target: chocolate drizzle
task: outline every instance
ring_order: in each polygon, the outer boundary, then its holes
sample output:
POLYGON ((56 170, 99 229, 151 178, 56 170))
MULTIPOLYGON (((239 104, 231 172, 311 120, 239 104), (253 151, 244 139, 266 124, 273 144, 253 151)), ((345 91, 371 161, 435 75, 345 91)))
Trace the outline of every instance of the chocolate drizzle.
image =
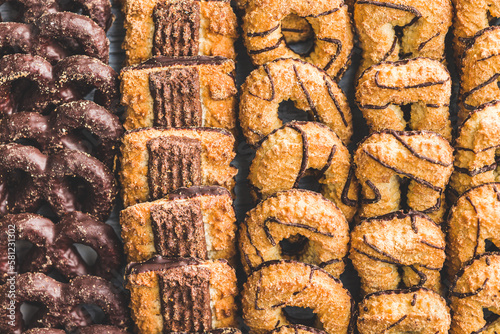
POLYGON ((358 3, 356 4, 365 4, 377 6, 381 7, 385 7, 404 11, 409 12, 415 15, 415 17, 410 23, 405 26, 408 26, 414 24, 418 19, 422 17, 422 15, 418 10, 413 7, 409 6, 396 4, 377 1, 369 0, 360 0, 356 2, 358 3))
POLYGON ((247 33, 247 36, 250 37, 264 37, 269 35, 273 32, 280 28, 280 25, 276 25, 276 26, 268 30, 262 32, 258 32, 250 33, 252 32, 247 33))
POLYGON ((307 135, 305 131, 303 131, 297 123, 290 123, 292 124, 287 124, 286 126, 296 131, 301 135, 302 141, 303 152, 302 156, 302 160, 300 168, 293 186, 293 188, 297 188, 299 184, 300 179, 302 178, 307 168, 309 155, 308 153, 309 147, 307 139, 307 135))
POLYGON ((330 59, 326 66, 322 69, 325 71, 328 71, 340 54, 342 50, 342 41, 338 40, 340 39, 326 38, 317 38, 318 40, 334 44, 336 44, 337 47, 336 52, 330 59))
POLYGON ((464 107, 469 110, 473 110, 477 108, 477 106, 470 105, 466 103, 468 97, 477 91, 492 83, 498 79, 500 75, 500 73, 497 73, 484 82, 477 86, 467 92, 463 93, 462 100, 463 98, 464 107))
POLYGON ((476 230, 476 243, 474 248, 473 255, 474 256, 478 255, 477 253, 478 249, 480 236, 481 228, 481 223, 477 208, 472 201, 469 196, 466 196, 465 199, 470 203, 474 210, 476 217, 476 221, 477 225, 476 230))
POLYGON ((332 145, 330 153, 327 159, 327 163, 324 166, 319 172, 317 178, 317 179, 321 179, 323 177, 330 167, 332 163, 334 155, 335 155, 337 147, 336 145, 332 145))
POLYGON ((374 77, 374 81, 375 83, 378 87, 383 89, 398 90, 408 89, 421 88, 437 85, 441 85, 445 83, 450 80, 449 76, 446 80, 442 80, 433 82, 426 82, 418 84, 412 85, 399 86, 399 87, 388 86, 382 85, 379 81, 379 76, 380 70, 375 73, 374 77))
POLYGON ((367 179, 365 183, 374 193, 375 197, 372 199, 366 198, 362 198, 361 201, 362 204, 372 204, 376 203, 380 201, 382 197, 380 192, 379 190, 372 181, 368 180, 367 179))
MULTIPOLYGON (((267 63, 262 66, 262 67, 266 73, 267 77, 268 77, 271 88, 271 96, 269 99, 263 98, 257 95, 256 95, 250 91, 248 91, 250 95, 261 99, 267 101, 271 102, 272 101, 275 99, 275 88, 274 81, 272 77, 267 63)), ((255 133, 260 135, 260 133, 256 131, 252 131, 255 133)))
POLYGON ((182 187, 170 192, 167 196, 168 200, 185 199, 189 199, 194 198, 200 196, 232 196, 228 189, 218 186, 191 186, 193 187, 186 188, 182 187))
MULTIPOLYGON (((317 18, 323 16, 329 15, 336 12, 341 8, 338 7, 315 15, 310 15, 307 17, 317 18)), ((339 5, 341 6, 344 4, 339 5)))
POLYGON ((433 39, 439 36, 440 34, 440 32, 437 32, 436 34, 431 37, 427 40, 421 43, 418 47, 418 51, 421 51, 425 46, 428 43, 433 39))
POLYGON ((497 162, 492 163, 494 164, 484 166, 480 168, 469 170, 465 168, 455 166, 454 169, 457 172, 468 175, 468 176, 473 177, 483 173, 485 173, 496 169, 497 165, 497 162))
POLYGON ((458 298, 461 299, 474 296, 478 294, 483 290, 485 289, 486 285, 489 280, 489 278, 486 278, 481 287, 480 287, 475 291, 470 292, 466 293, 459 293, 452 290, 450 292, 450 296, 453 296, 458 298))
POLYGON ((353 207, 357 207, 358 203, 358 201, 357 200, 353 200, 349 198, 349 192, 353 177, 354 177, 354 167, 355 166, 351 165, 346 181, 346 182, 342 191, 341 198, 342 203, 348 206, 353 207))
POLYGON ((334 103, 336 107, 336 108, 340 115, 342 119, 343 123, 345 127, 348 127, 348 124, 343 111, 342 110, 335 96, 332 91, 332 87, 326 75, 323 76, 325 77, 323 77, 330 97, 334 103))
POLYGON ((293 64, 293 69, 296 76, 298 82, 307 100, 309 106, 313 114, 315 122, 316 121, 321 122, 321 119, 316 108, 309 92, 306 87, 299 74, 297 68, 295 64, 293 64))
POLYGON ((260 49, 254 50, 247 50, 248 54, 252 55, 264 53, 278 48, 285 40, 283 36, 281 36, 275 44, 271 46, 260 49))
POLYGON ((398 325, 407 318, 407 315, 406 314, 404 315, 394 323, 387 327, 383 332, 385 332, 391 329, 392 328, 396 327, 398 325))

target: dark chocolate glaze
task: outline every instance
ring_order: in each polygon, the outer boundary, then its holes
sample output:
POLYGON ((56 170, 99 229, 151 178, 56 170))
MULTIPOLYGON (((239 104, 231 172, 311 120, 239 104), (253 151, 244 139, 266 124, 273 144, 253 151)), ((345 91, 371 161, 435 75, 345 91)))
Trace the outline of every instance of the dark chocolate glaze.
POLYGON ((379 76, 380 70, 375 73, 374 77, 374 81, 377 86, 378 87, 383 89, 398 90, 408 89, 421 88, 438 85, 442 85, 450 80, 450 77, 443 81, 427 82, 413 85, 398 86, 400 87, 387 86, 383 85, 379 82, 379 76))
POLYGON ((492 54, 488 56, 481 58, 478 60, 477 61, 477 62, 484 61, 489 59, 500 55, 500 53, 497 52, 497 53, 492 54))
POLYGON ((439 36, 440 34, 440 32, 437 32, 436 34, 431 37, 427 40, 421 43, 418 47, 418 51, 421 51, 427 44, 428 43, 433 39, 439 36))
POLYGON ((441 193, 440 195, 437 199, 435 204, 431 207, 428 208, 424 210, 422 210, 423 213, 428 214, 439 210, 441 206, 442 203, 441 198, 441 193))
POLYGON ((251 55, 259 54, 274 50, 275 49, 277 49, 285 40, 283 36, 281 36, 275 44, 271 46, 260 49, 254 50, 247 50, 248 54, 251 55))
POLYGON ((454 166, 454 171, 459 172, 457 173, 465 174, 471 177, 477 176, 477 175, 491 171, 496 169, 497 167, 497 162, 492 163, 494 164, 484 166, 480 168, 472 169, 474 170, 469 170, 465 168, 454 166))
POLYGON ((333 159, 336 152, 337 146, 335 145, 333 145, 331 149, 330 153, 327 159, 327 163, 324 166, 319 172, 317 176, 317 179, 321 179, 325 174, 328 170, 332 164, 333 159))
MULTIPOLYGON (((258 32, 250 33, 252 32, 247 33, 247 36, 250 37, 264 37, 271 34, 273 32, 280 28, 280 25, 276 25, 276 26, 268 30, 262 32, 258 32)), ((288 31, 291 29, 287 30, 288 31)), ((301 32, 300 30, 299 32, 301 32)))
POLYGON ((354 167, 355 166, 351 165, 346 182, 342 191, 341 198, 342 203, 348 206, 353 207, 357 207, 359 201, 355 200, 349 199, 349 192, 353 177, 354 177, 354 167))
POLYGON ((477 91, 481 89, 495 81, 499 79, 500 73, 496 73, 491 77, 487 80, 479 85, 468 91, 463 93, 462 96, 463 103, 465 108, 469 110, 473 110, 477 108, 479 106, 468 105, 470 104, 466 103, 468 97, 477 91))
POLYGON ((297 223, 291 223, 282 221, 275 217, 268 217, 265 221, 263 227, 267 237, 272 245, 274 246, 278 245, 274 239, 269 230, 268 224, 271 223, 275 223, 281 225, 288 226, 294 228, 299 228, 308 230, 314 233, 333 238, 335 235, 331 233, 323 232, 311 226, 303 224, 297 223))
POLYGON ((332 56, 327 64, 323 69, 326 71, 328 71, 340 54, 342 50, 342 43, 339 39, 327 38, 317 38, 318 40, 334 44, 336 44, 337 48, 336 53, 332 56))
POLYGON ((292 65, 297 81, 303 92, 305 96, 309 106, 313 114, 314 120, 319 122, 322 120, 321 119, 315 106, 310 94, 300 76, 298 72, 297 68, 295 64, 292 65))
POLYGON ((416 293, 414 294, 413 295, 411 303, 411 306, 415 306, 416 304, 417 299, 417 295, 416 293))
POLYGON ((170 257, 156 256, 144 262, 130 262, 127 266, 125 270, 125 274, 126 276, 149 272, 163 271, 182 266, 199 265, 197 264, 203 263, 199 260, 194 258, 170 257))
POLYGON ((332 9, 315 15, 308 15, 307 17, 317 18, 322 16, 326 16, 336 12, 340 9, 340 7, 344 5, 344 3, 342 2, 339 7, 335 8, 332 9))
POLYGON ((445 247, 443 247, 432 244, 429 242, 425 240, 423 240, 419 241, 423 244, 424 244, 432 248, 438 249, 441 250, 445 250, 445 247))
POLYGON ((334 103, 336 107, 336 108, 340 115, 342 120, 345 127, 348 127, 348 124, 343 111, 340 106, 340 105, 332 91, 332 86, 327 76, 325 74, 324 76, 324 80, 330 97, 334 103))
MULTIPOLYGON (((489 278, 486 278, 481 287, 480 287, 475 291, 470 292, 466 293, 460 293, 453 291, 454 290, 450 288, 450 296, 453 296, 461 299, 477 295, 478 294, 485 288, 487 283, 489 280, 489 278)), ((455 286, 454 284, 453 289, 455 286)))
POLYGON ((377 6, 381 7, 385 7, 404 11, 409 12, 415 15, 415 17, 407 26, 411 25, 417 21, 422 15, 418 10, 413 7, 409 6, 390 3, 377 1, 369 0, 360 0, 356 2, 358 3, 356 4, 365 4, 377 6))
POLYGON ((309 147, 307 139, 307 134, 300 128, 300 124, 296 122, 292 123, 290 123, 285 126, 287 126, 292 129, 293 129, 298 132, 301 136, 302 140, 302 146, 303 150, 302 159, 301 165, 295 181, 293 187, 293 188, 297 188, 299 184, 300 179, 302 178, 307 168, 309 155, 309 147))
POLYGON ((360 202, 362 203, 360 204, 371 204, 378 203, 381 199, 382 198, 381 194, 379 190, 372 181, 368 180, 367 179, 365 183, 374 193, 375 197, 371 199, 367 198, 362 198, 360 202))

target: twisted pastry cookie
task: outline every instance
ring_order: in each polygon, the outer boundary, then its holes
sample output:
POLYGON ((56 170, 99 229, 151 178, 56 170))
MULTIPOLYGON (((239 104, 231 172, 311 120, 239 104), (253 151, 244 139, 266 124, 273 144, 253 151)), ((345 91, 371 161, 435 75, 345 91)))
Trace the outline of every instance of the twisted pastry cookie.
POLYGON ((287 306, 310 308, 316 315, 316 327, 320 327, 327 333, 348 333, 354 304, 348 290, 344 289, 341 281, 315 266, 293 261, 282 261, 264 262, 259 269, 253 272, 244 285, 242 295, 243 318, 251 333, 259 334, 264 333, 284 325, 291 324, 283 310, 287 306))
POLYGON ((442 221, 445 210, 444 195, 444 190, 453 169, 453 150, 448 141, 435 133, 423 131, 403 132, 388 130, 369 135, 359 145, 355 153, 354 160, 356 168, 356 175, 362 187, 362 196, 359 215, 361 219, 377 216, 399 210, 406 204, 412 210, 419 211, 427 214, 439 225, 442 221), (407 203, 401 203, 400 178, 406 178, 410 179, 407 196, 407 203))
POLYGON ((230 165, 235 156, 235 139, 230 133, 222 129, 212 128, 167 129, 155 128, 148 128, 129 131, 124 135, 121 148, 121 169, 119 177, 121 182, 124 207, 148 201, 159 199, 176 189, 183 187, 215 185, 222 186, 232 191, 235 183, 234 178, 238 170, 230 165))
POLYGON ((451 301, 452 321, 450 332, 452 334, 487 333, 493 333, 499 330, 500 322, 495 316, 491 320, 485 318, 485 311, 492 311, 496 316, 500 307, 500 299, 498 295, 499 287, 500 253, 486 253, 476 257, 462 268, 455 278, 450 290, 449 296, 451 301))
POLYGON ((337 84, 324 72, 312 65, 297 59, 277 59, 258 68, 249 75, 242 87, 239 118, 243 132, 248 142, 253 145, 257 144, 264 137, 283 124, 278 115, 278 108, 280 103, 286 100, 292 100, 297 108, 308 112, 313 120, 327 125, 339 136, 344 143, 348 144, 353 131, 352 126, 352 117, 347 99, 337 84))
POLYGON ((248 178, 254 198, 264 199, 277 192, 298 187, 300 179, 308 173, 315 175, 322 186, 322 193, 327 199, 331 200, 338 206, 349 222, 357 211, 357 200, 358 184, 351 168, 351 158, 349 152, 335 133, 325 126, 314 122, 291 122, 276 130, 263 139, 258 148, 254 159, 251 164, 248 178))
POLYGON ((97 58, 107 64, 109 60, 109 41, 106 36, 106 32, 88 17, 72 13, 65 12, 63 13, 53 13, 47 14, 37 19, 32 23, 27 24, 23 23, 5 22, 0 23, 0 55, 3 56, 10 53, 23 53, 37 55, 46 59, 53 64, 66 57, 73 54, 82 54, 97 58), (73 43, 66 43, 69 38, 73 43))
POLYGON ((283 0, 264 0, 256 2, 249 2, 246 7, 246 13, 243 18, 244 42, 252 61, 256 65, 261 65, 281 57, 302 59, 323 69, 333 78, 340 79, 349 65, 353 43, 353 34, 347 6, 343 1, 339 0, 332 1, 322 0, 311 2, 300 0, 291 2, 283 0), (295 14, 300 17, 306 18, 314 32, 314 47, 312 51, 307 57, 303 57, 290 49, 286 44, 282 33, 281 20, 291 14, 295 14))
POLYGON ((230 192, 222 187, 212 187, 208 186, 200 187, 195 186, 188 188, 180 188, 170 193, 164 198, 156 201, 137 204, 122 210, 120 214, 120 221, 126 254, 129 262, 145 261, 156 255, 171 257, 179 256, 186 257, 194 257, 206 260, 224 259, 233 262, 236 254, 235 236, 236 232, 236 220, 230 192))
POLYGON ((354 20, 356 29, 359 35, 362 51, 362 61, 359 69, 360 73, 372 65, 385 61, 394 61, 405 58, 426 57, 440 61, 444 60, 445 38, 451 24, 452 14, 452 5, 450 0, 437 0, 430 2, 423 0, 384 0, 380 1, 370 0, 357 0, 354 6, 354 20))
POLYGON ((203 332, 218 328, 237 325, 235 298, 237 294, 236 277, 234 269, 223 260, 213 261, 203 261, 192 258, 169 258, 155 257, 150 260, 140 263, 130 263, 126 269, 126 287, 131 293, 130 307, 137 331, 141 334, 155 334, 171 332, 203 332))
POLYGON ((409 333, 434 334, 447 334, 450 327, 451 319, 448 307, 443 297, 436 293, 425 288, 413 288, 411 289, 383 291, 371 294, 366 296, 359 305, 359 313, 357 321, 357 327, 360 334, 391 333, 409 333))
POLYGON ((240 225, 239 241, 241 256, 241 261, 245 270, 249 274, 263 262, 285 258, 289 259, 296 258, 300 261, 317 265, 336 277, 340 276, 344 270, 343 258, 347 255, 349 238, 349 228, 347 220, 337 206, 319 194, 309 191, 294 189, 289 191, 279 192, 269 197, 247 213, 244 223, 240 225), (280 242, 298 236, 305 238, 306 245, 297 254, 286 254, 281 247, 280 242))
POLYGON ((427 130, 436 132, 451 141, 451 126, 449 118, 449 107, 451 92, 451 80, 449 72, 444 65, 435 60, 424 58, 415 59, 384 63, 372 66, 363 72, 357 83, 356 96, 357 103, 372 132, 387 129, 402 131, 408 127, 414 130, 427 130), (401 106, 411 104, 411 117, 408 125, 405 119, 401 106))
POLYGON ((90 326, 93 322, 88 313, 83 310, 81 305, 93 304, 101 308, 105 315, 104 323, 127 329, 129 321, 125 296, 118 292, 112 283, 101 278, 92 276, 80 276, 67 283, 61 283, 42 273, 24 273, 16 276, 0 287, 0 316, 4 319, 10 319, 11 310, 13 309, 15 318, 14 325, 6 321, 0 322, 0 329, 2 333, 11 334, 21 333, 23 329, 35 327, 48 327, 63 328, 70 332, 81 326, 90 326), (32 318, 31 323, 25 325, 20 308, 24 302, 38 303, 41 307, 32 318), (12 309, 11 300, 16 303, 12 309), (10 293, 15 290, 14 296, 10 293))
POLYGON ((450 193, 453 197, 453 201, 459 196, 469 189, 486 183, 498 181, 497 176, 497 160, 496 153, 497 149, 500 145, 500 139, 498 135, 500 128, 500 101, 495 101, 484 105, 471 113, 464 122, 459 129, 455 145, 454 171, 450 179, 450 193))
POLYGON ((463 122, 473 110, 490 102, 500 99, 500 89, 498 85, 500 74, 500 27, 492 27, 481 31, 470 41, 470 46, 465 50, 460 70, 461 78, 460 102, 459 117, 463 122))
POLYGON ((453 24, 454 40, 454 46, 457 56, 460 57, 465 49, 470 45, 471 41, 475 36, 477 34, 493 25, 494 19, 500 17, 500 3, 494 0, 453 0, 455 11, 455 16, 453 24))
POLYGON ((121 72, 121 80, 122 104, 126 106, 126 116, 124 127, 128 130, 138 128, 155 126, 168 127, 188 127, 199 126, 224 128, 236 134, 236 118, 237 90, 234 77, 235 63, 231 60, 221 57, 196 56, 179 58, 155 57, 137 66, 124 68, 121 72))
POLYGON ((448 271, 451 278, 456 274, 462 266, 476 256, 485 253, 487 246, 487 241, 499 246, 498 233, 500 230, 498 215, 500 211, 500 183, 488 183, 471 189, 460 196, 450 211, 448 222, 448 245, 447 249, 448 261, 448 271))
POLYGON ((439 293, 442 292, 440 272, 445 260, 445 236, 438 225, 425 215, 418 212, 412 211, 406 214, 401 211, 397 211, 386 215, 367 219, 356 226, 351 234, 351 250, 349 256, 361 279, 361 288, 364 293, 371 293, 379 291, 397 289, 402 282, 406 287, 421 286, 431 289, 439 293), (402 275, 398 272, 401 267, 402 275))
POLYGON ((236 53, 233 45, 238 36, 237 29, 237 19, 228 0, 143 0, 139 1, 125 0, 123 10, 125 17, 124 25, 126 29, 125 40, 123 44, 126 54, 126 65, 138 64, 152 57, 159 56, 175 57, 204 55, 209 56, 220 56, 232 59, 236 59, 236 53))

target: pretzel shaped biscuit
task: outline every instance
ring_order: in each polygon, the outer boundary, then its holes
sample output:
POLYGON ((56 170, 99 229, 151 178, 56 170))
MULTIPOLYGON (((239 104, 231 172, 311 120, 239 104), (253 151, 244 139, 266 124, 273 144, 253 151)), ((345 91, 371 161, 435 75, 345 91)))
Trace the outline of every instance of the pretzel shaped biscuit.
POLYGON ((337 84, 324 72, 310 64, 298 59, 277 59, 260 67, 252 72, 247 78, 242 88, 239 117, 242 130, 248 142, 253 145, 257 144, 263 138, 274 130, 280 128, 283 124, 278 115, 278 108, 281 102, 288 100, 292 100, 297 108, 306 111, 312 120, 325 124, 335 132, 345 144, 349 143, 353 131, 352 126, 352 117, 347 98, 337 84))
POLYGON ((498 85, 500 74, 500 27, 492 27, 481 31, 470 41, 470 46, 465 50, 460 70, 461 77, 460 102, 459 117, 461 121, 465 120, 473 110, 493 101, 500 99, 500 89, 498 85))
POLYGON ((269 197, 247 213, 244 223, 240 225, 239 241, 241 256, 241 261, 245 270, 248 274, 265 261, 284 259, 296 259, 300 261, 317 265, 336 277, 340 276, 344 270, 344 258, 347 254, 349 238, 349 228, 347 220, 337 206, 319 194, 305 190, 294 189, 277 193, 269 197), (293 254, 287 254, 280 245, 280 241, 290 239, 298 235, 305 238, 306 245, 293 254))
POLYGON ((476 257, 462 268, 455 278, 453 283, 450 288, 449 297, 451 301, 452 319, 450 334, 489 333, 493 333, 499 329, 500 322, 495 316, 493 321, 485 318, 485 311, 488 310, 492 312, 493 316, 499 314, 500 304, 500 299, 498 295, 499 285, 500 253, 494 253, 486 253, 476 257))
POLYGON ((446 300, 437 293, 425 288, 411 288, 413 289, 383 291, 367 295, 359 304, 359 313, 357 321, 357 327, 360 334, 385 333, 402 333, 417 332, 423 334, 447 334, 450 327, 451 319, 449 309, 447 305, 446 300))
POLYGON ((361 289, 366 294, 380 291, 397 289, 402 282, 406 287, 422 286, 430 289, 438 293, 442 292, 440 272, 445 260, 445 236, 438 225, 425 215, 411 210, 408 214, 398 211, 386 215, 367 219, 356 226, 351 234, 351 245, 350 258, 361 279, 361 289), (399 267, 403 269, 402 276, 398 271, 399 267))
POLYGON ((372 132, 388 129, 403 131, 408 127, 414 130, 427 130, 439 133, 447 139, 451 141, 451 126, 449 118, 449 107, 451 92, 451 80, 450 75, 446 67, 438 61, 425 58, 418 58, 393 62, 386 62, 372 66, 363 72, 357 83, 356 96, 357 103, 372 132), (407 125, 401 106, 411 104, 411 118, 407 125))
POLYGON ((362 51, 362 61, 359 69, 360 73, 372 65, 385 61, 394 61, 405 58, 426 57, 440 61, 444 60, 445 38, 451 24, 452 14, 452 5, 450 0, 437 0, 430 3, 423 0, 384 0, 380 1, 370 0, 357 0, 354 6, 354 20, 356 29, 358 33, 362 51))
POLYGON ((386 130, 371 135, 359 144, 354 156, 354 161, 356 168, 356 175, 362 187, 362 196, 359 215, 361 219, 382 215, 399 210, 406 204, 412 210, 419 211, 427 214, 439 225, 442 221, 445 210, 444 195, 444 190, 453 169, 453 150, 448 141, 435 133, 423 131, 401 132, 390 130, 386 130), (400 178, 406 178, 410 179, 407 196, 407 203, 401 203, 400 178))
POLYGON ((252 61, 256 65, 262 65, 278 58, 297 58, 311 63, 322 69, 332 77, 337 80, 341 78, 350 63, 351 52, 353 47, 353 34, 347 6, 342 0, 329 1, 325 0, 310 2, 302 0, 290 2, 283 0, 264 0, 256 2, 249 2, 246 7, 246 13, 243 18, 244 42, 252 61), (307 57, 303 57, 292 50, 286 45, 282 32, 281 21, 290 14, 294 14, 307 20, 314 32, 314 47, 312 51, 307 57))
POLYGON ((317 178, 322 187, 321 193, 328 199, 332 201, 341 209, 348 221, 352 219, 357 209, 357 194, 358 184, 351 168, 351 160, 350 153, 335 133, 327 127, 319 123, 311 122, 290 122, 265 137, 257 149, 256 155, 251 164, 248 178, 250 183, 252 194, 256 199, 264 199, 279 191, 287 190, 298 187, 300 179, 309 172, 317 178))
POLYGON ((500 181, 497 175, 497 150, 500 145, 500 139, 497 134, 500 132, 500 100, 486 104, 470 113, 467 118, 460 127, 458 133, 458 137, 455 143, 455 150, 454 171, 450 179, 450 194, 455 199, 469 189, 487 183, 500 181))

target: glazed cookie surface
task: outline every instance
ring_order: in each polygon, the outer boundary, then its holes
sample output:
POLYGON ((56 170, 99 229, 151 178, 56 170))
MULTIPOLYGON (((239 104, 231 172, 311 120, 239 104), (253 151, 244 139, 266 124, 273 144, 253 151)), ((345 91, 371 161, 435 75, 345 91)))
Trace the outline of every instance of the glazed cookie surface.
POLYGON ((317 265, 336 277, 340 276, 344 270, 344 258, 347 254, 349 238, 349 228, 347 220, 337 206, 319 194, 309 191, 297 189, 279 192, 269 197, 247 213, 244 223, 240 225, 239 238, 241 261, 245 270, 248 274, 264 262, 283 258, 288 259, 296 259, 303 262, 317 265), (298 235, 300 239, 299 244, 305 244, 302 250, 289 254, 281 246, 280 241, 296 238, 298 235))
POLYGON ((342 211, 349 222, 357 211, 357 193, 358 185, 351 168, 351 160, 350 153, 335 133, 327 127, 319 123, 311 122, 290 122, 265 137, 257 149, 256 155, 251 164, 248 178, 254 197, 264 199, 277 192, 298 187, 300 179, 309 173, 315 176, 322 188, 321 192, 327 199, 332 200, 342 211))
POLYGON ((237 19, 230 5, 230 0, 143 0, 138 1, 124 0, 123 11, 125 15, 124 25, 126 30, 125 40, 123 44, 126 54, 126 65, 138 64, 152 57, 159 56, 177 57, 202 55, 209 56, 222 56, 227 58, 234 59, 236 55, 233 45, 238 36, 237 29, 237 19))
POLYGON ((435 133, 424 131, 418 131, 402 132, 390 130, 387 130, 370 135, 359 144, 354 156, 354 161, 357 178, 362 187, 359 215, 361 219, 382 215, 399 210, 406 204, 410 209, 428 214, 433 221, 439 224, 443 221, 443 217, 445 210, 444 191, 453 170, 453 149, 447 140, 435 133), (410 179, 407 194, 407 203, 401 203, 400 179, 410 179))
POLYGON ((252 72, 247 78, 241 89, 239 120, 248 143, 255 145, 263 138, 274 130, 281 127, 284 123, 279 119, 278 110, 280 103, 287 100, 293 101, 296 108, 306 111, 312 120, 325 124, 337 134, 345 144, 349 143, 353 132, 352 125, 352 117, 347 98, 334 80, 333 80, 323 71, 310 64, 297 59, 277 59, 262 66, 252 72))
POLYGON ((372 132, 387 129, 403 131, 408 127, 412 130, 429 130, 440 134, 447 139, 451 141, 451 123, 449 119, 449 108, 451 92, 451 80, 450 75, 446 67, 438 61, 426 58, 418 58, 393 62, 386 62, 372 66, 363 72, 357 83, 356 94, 356 101, 372 132), (411 104, 410 121, 406 121, 402 106, 411 104))
POLYGON ((356 29, 358 33, 362 51, 362 61, 359 69, 360 73, 372 65, 385 61, 394 61, 405 58, 426 57, 440 61, 444 60, 445 38, 452 21, 452 4, 450 0, 438 0, 430 2, 423 0, 385 0, 381 1, 365 0, 357 0, 354 6, 354 20, 356 29))

